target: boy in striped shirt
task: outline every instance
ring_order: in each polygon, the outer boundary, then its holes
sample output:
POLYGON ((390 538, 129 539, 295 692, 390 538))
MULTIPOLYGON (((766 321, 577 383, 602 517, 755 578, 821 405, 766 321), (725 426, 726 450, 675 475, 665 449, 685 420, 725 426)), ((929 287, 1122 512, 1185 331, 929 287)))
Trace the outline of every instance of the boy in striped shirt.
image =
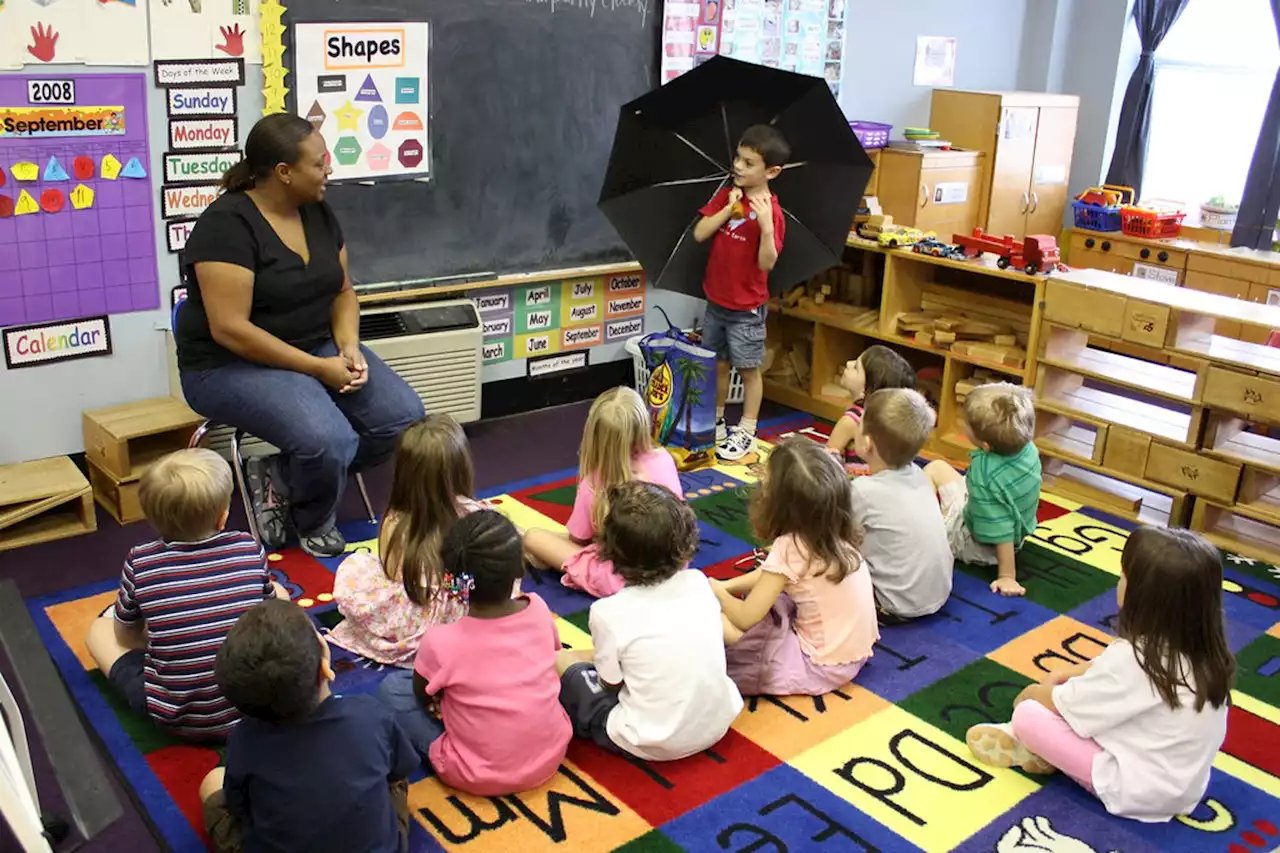
POLYGON ((966 563, 997 566, 997 576, 990 586, 993 592, 1008 596, 1023 596, 1026 590, 1017 582, 1015 556, 1026 537, 1036 529, 1042 473, 1039 453, 1034 443, 1035 415, 1030 390, 1008 383, 996 383, 979 386, 969 393, 964 404, 964 434, 975 445, 965 477, 943 460, 933 461, 924 469, 938 492, 953 558, 966 563))
POLYGON ((147 469, 138 485, 141 508, 161 538, 132 548, 126 557, 116 604, 92 624, 86 642, 91 655, 133 712, 150 716, 160 726, 178 736, 194 740, 223 740, 240 715, 220 691, 213 674, 217 650, 240 615, 267 598, 289 596, 270 580, 262 547, 246 532, 222 532, 228 519, 233 476, 228 463, 210 449, 188 449, 165 456, 147 469))

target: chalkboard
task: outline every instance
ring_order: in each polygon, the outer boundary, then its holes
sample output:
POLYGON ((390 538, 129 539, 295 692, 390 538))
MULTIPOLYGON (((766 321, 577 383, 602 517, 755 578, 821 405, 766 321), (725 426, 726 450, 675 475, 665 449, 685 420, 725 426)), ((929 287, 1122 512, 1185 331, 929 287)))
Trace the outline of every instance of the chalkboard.
POLYGON ((441 276, 528 271, 629 260, 627 249, 596 206, 621 105, 656 86, 661 19, 660 0, 388 0, 288 0, 285 22, 428 20, 430 26, 429 133, 433 176, 431 182, 389 181, 370 186, 332 185, 325 196, 338 215, 347 240, 352 278, 357 285, 441 276))

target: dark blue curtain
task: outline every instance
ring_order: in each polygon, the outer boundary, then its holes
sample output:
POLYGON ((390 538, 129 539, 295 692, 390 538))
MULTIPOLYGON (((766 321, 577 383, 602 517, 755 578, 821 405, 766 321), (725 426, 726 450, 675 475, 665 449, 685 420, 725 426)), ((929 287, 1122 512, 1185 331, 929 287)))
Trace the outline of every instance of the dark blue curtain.
MULTIPOLYGON (((1273 232, 1280 209, 1280 147, 1280 70, 1278 70, 1251 163, 1235 227, 1232 233, 1231 245, 1271 250, 1273 232)), ((1280 34, 1280 0, 1270 0, 1279 38, 1280 34)))
POLYGON ((1106 178, 1106 183, 1132 187, 1140 196, 1150 123, 1150 114, 1155 66, 1155 52, 1190 0, 1135 0, 1132 14, 1140 39, 1142 51, 1140 58, 1127 86, 1122 103, 1114 151, 1106 178))

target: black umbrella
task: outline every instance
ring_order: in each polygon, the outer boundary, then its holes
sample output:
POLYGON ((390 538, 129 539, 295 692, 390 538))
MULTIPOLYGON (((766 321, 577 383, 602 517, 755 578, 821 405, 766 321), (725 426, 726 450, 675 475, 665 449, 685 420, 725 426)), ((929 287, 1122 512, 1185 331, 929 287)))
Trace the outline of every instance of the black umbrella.
POLYGON ((873 167, 824 80, 719 56, 622 107, 599 205, 655 285, 700 297, 709 243, 698 244, 691 235, 700 207, 729 182, 738 140, 747 126, 772 123, 785 135, 792 149, 792 161, 771 184, 786 215, 785 244, 769 280, 775 293, 840 263, 845 242, 873 167))

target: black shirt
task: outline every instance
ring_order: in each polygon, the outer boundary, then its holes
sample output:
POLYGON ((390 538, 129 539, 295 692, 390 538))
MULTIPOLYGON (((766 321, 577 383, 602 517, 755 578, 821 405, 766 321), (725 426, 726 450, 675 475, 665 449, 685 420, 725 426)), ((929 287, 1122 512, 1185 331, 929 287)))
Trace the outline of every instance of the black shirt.
POLYGON ((309 352, 331 338, 330 310, 345 281, 338 255, 345 242, 333 210, 323 201, 298 208, 311 259, 308 263, 283 243, 249 196, 242 192, 228 192, 219 197, 199 216, 182 254, 183 278, 188 284, 188 299, 179 311, 175 336, 180 370, 206 370, 236 361, 240 358, 214 341, 193 266, 202 262, 223 262, 243 267, 255 273, 249 321, 287 343, 309 352))
POLYGON ((330 696, 302 722, 279 725, 244 717, 228 736, 224 785, 225 803, 241 829, 244 853, 395 853, 401 849, 399 826, 387 783, 405 779, 422 761, 386 706, 370 695, 330 696))

